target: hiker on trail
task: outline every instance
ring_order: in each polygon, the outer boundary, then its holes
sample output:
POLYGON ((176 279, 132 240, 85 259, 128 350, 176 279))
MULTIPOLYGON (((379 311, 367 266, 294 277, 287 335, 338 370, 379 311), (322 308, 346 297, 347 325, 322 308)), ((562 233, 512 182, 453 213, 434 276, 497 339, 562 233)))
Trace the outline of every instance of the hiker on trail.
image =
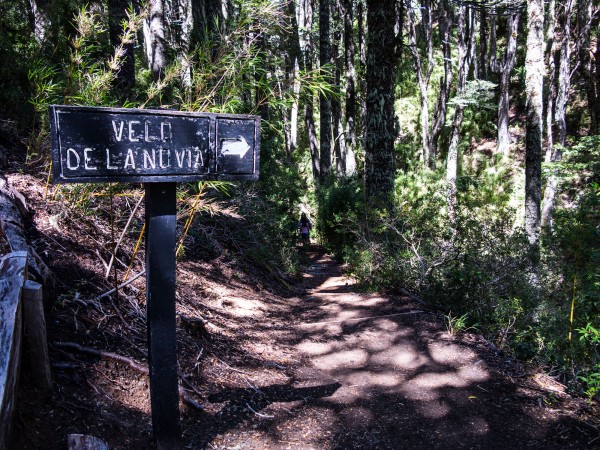
POLYGON ((306 213, 302 213, 300 220, 298 224, 298 228, 299 234, 304 244, 310 242, 310 232, 312 228, 312 225, 309 219, 307 218, 306 213))

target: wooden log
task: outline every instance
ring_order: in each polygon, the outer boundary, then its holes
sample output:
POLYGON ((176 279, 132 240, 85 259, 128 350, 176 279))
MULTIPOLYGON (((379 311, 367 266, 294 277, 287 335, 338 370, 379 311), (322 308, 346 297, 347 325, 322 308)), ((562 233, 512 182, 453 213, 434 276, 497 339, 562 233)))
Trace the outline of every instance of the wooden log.
POLYGON ((27 275, 27 264, 28 256, 27 252, 14 252, 6 255, 0 259, 0 450, 5 450, 9 448, 9 441, 11 432, 17 392, 21 355, 22 316, 21 309, 21 289, 27 275))
POLYGON ((48 353, 48 348, 45 317, 43 303, 42 286, 34 281, 26 280, 23 287, 22 299, 24 330, 26 352, 26 356, 30 363, 32 374, 32 378, 35 384, 41 388, 47 390, 52 387, 52 379, 48 353))
POLYGON ((105 442, 100 439, 90 435, 74 434, 70 434, 68 437, 68 450, 109 450, 109 446, 105 442))
POLYGON ((23 219, 23 214, 27 214, 27 207, 23 197, 16 190, 9 186, 7 181, 0 175, 0 230, 4 235, 9 245, 11 252, 27 251, 29 254, 28 262, 30 267, 30 274, 47 287, 47 284, 52 281, 51 277, 51 273, 49 269, 36 252, 29 244, 25 235, 25 229, 23 219))

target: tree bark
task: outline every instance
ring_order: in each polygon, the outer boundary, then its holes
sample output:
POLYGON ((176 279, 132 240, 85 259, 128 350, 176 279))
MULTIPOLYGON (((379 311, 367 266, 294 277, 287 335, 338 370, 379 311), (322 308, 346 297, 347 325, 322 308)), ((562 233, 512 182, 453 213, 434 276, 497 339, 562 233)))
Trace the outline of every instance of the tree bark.
MULTIPOLYGON (((458 146, 460 138, 460 133, 464 115, 464 107, 460 102, 456 106, 452 127, 449 148, 448 148, 446 177, 448 212, 450 222, 455 226, 457 219, 457 206, 458 208, 456 182, 458 170, 458 146)), ((469 63, 467 41, 467 33, 465 20, 466 12, 466 8, 463 4, 458 6, 457 41, 457 62, 458 66, 457 83, 457 96, 464 94, 469 70, 469 63)))
MULTIPOLYGON (((452 26, 451 10, 447 8, 446 1, 442 0, 439 4, 438 15, 438 24, 443 58, 444 74, 440 82, 440 89, 437 102, 434 111, 432 123, 431 138, 432 147, 437 150, 439 137, 446 121, 447 109, 447 104, 449 97, 453 74, 452 65, 452 56, 450 44, 450 30, 452 26)), ((461 32, 459 27, 459 33, 461 32)))
MULTIPOLYGON (((331 100, 328 95, 321 92, 319 96, 320 116, 320 183, 324 184, 329 175, 332 164, 332 147, 331 143, 332 133, 332 113, 331 100)), ((331 70, 331 52, 330 29, 330 0, 320 0, 319 5, 319 61, 321 70, 331 70)), ((325 74, 325 79, 331 82, 331 77, 325 74)))
POLYGON ((357 143, 356 132, 356 115, 357 111, 356 104, 356 76, 354 60, 355 56, 353 27, 354 19, 353 0, 342 0, 344 23, 344 63, 346 86, 346 96, 345 100, 346 112, 345 142, 346 146, 346 176, 353 176, 356 171, 356 160, 355 151, 357 143))
MULTIPOLYGON (((556 103, 555 120, 557 124, 558 141, 561 146, 565 146, 566 135, 567 131, 566 126, 566 105, 569 97, 570 81, 571 30, 571 24, 573 0, 567 0, 564 7, 561 47, 559 66, 558 85, 556 103)), ((555 149, 552 159, 555 160, 560 159, 560 150, 555 149)))
POLYGON ((502 62, 497 68, 500 73, 498 118, 497 149, 504 157, 508 157, 510 146, 509 118, 510 112, 510 78, 516 62, 517 36, 519 17, 519 13, 508 16, 507 33, 507 44, 502 62))
MULTIPOLYGON (((564 6, 562 34, 558 81, 558 88, 556 100, 555 120, 557 123, 558 137, 558 141, 561 147, 556 147, 552 149, 550 156, 550 162, 560 161, 562 154, 561 148, 565 146, 567 130, 566 127, 566 105, 569 97, 570 83, 571 27, 571 21, 573 10, 573 0, 567 0, 564 6)), ((552 217, 555 206, 555 198, 558 185, 558 179, 554 167, 547 180, 543 203, 541 219, 541 227, 546 228, 552 228, 552 217)), ((548 160, 548 152, 546 157, 548 160)))
POLYGON ((365 182, 367 202, 377 208, 391 208, 393 204, 392 198, 394 189, 395 163, 394 141, 395 136, 394 94, 396 67, 395 36, 395 16, 388 13, 394 10, 395 0, 367 0, 368 40, 367 71, 367 119, 365 165, 365 182))
POLYGON ((366 13, 365 8, 365 0, 358 0, 357 5, 357 34, 360 73, 364 75, 359 77, 359 82, 360 92, 359 99, 360 127, 361 145, 363 152, 366 152, 366 138, 367 116, 366 100, 367 90, 367 86, 365 74, 367 65, 366 48, 366 35, 367 29, 365 22, 366 13))
MULTIPOLYGON (((578 35, 577 41, 578 45, 579 71, 584 82, 585 89, 590 117, 590 134, 593 135, 600 133, 600 110, 598 94, 600 93, 596 88, 596 83, 594 82, 592 58, 591 33, 590 35, 595 10, 593 8, 591 0, 579 0, 577 9, 578 35)), ((598 42, 595 47, 598 48, 598 42)))
MULTIPOLYGON (((300 21, 302 32, 300 42, 303 47, 303 63, 306 71, 310 73, 313 69, 313 41, 311 31, 313 28, 313 13, 312 0, 301 0, 300 15, 300 21)), ((320 166, 319 147, 314 118, 314 101, 313 97, 309 95, 305 102, 305 111, 304 120, 308 138, 311 157, 313 180, 317 183, 320 179, 320 166)))
POLYGON ((546 144, 545 161, 550 162, 553 152, 554 143, 553 130, 554 106, 554 101, 556 94, 556 89, 555 85, 556 75, 555 59, 556 49, 556 41, 554 38, 556 27, 555 0, 550 0, 548 4, 548 23, 546 29, 546 64, 548 76, 546 84, 547 85, 546 94, 547 101, 545 105, 546 111, 545 115, 546 119, 546 144))
MULTIPOLYGON (((341 84, 341 78, 343 70, 343 54, 340 53, 342 31, 339 23, 334 23, 331 43, 334 77, 334 90, 337 94, 331 99, 332 115, 333 147, 335 158, 336 174, 339 178, 345 176, 346 168, 346 150, 343 123, 341 97, 342 99, 341 84)), ((342 14, 340 0, 334 0, 333 7, 338 13, 338 18, 342 14)))
POLYGON ((434 64, 433 57, 433 44, 432 40, 433 26, 430 11, 431 3, 427 0, 422 0, 420 9, 422 17, 421 22, 422 33, 425 41, 426 55, 426 61, 424 64, 417 43, 417 18, 412 4, 407 5, 409 27, 408 40, 413 59, 419 89, 420 107, 419 121, 421 130, 421 143, 423 150, 423 161, 425 166, 431 169, 435 169, 435 149, 433 145, 430 129, 429 116, 429 83, 434 64))
POLYGON ((165 24, 164 17, 164 5, 163 0, 149 0, 149 16, 144 27, 144 31, 146 52, 149 67, 153 74, 154 81, 158 81, 164 77, 167 63, 166 56, 165 24))
POLYGON ((531 249, 531 259, 534 266, 538 265, 540 252, 540 219, 541 185, 542 139, 542 107, 544 66, 543 53, 544 38, 543 33, 544 11, 543 0, 530 0, 527 4, 527 47, 525 67, 526 75, 526 107, 527 111, 526 132, 525 190, 525 229, 531 249))

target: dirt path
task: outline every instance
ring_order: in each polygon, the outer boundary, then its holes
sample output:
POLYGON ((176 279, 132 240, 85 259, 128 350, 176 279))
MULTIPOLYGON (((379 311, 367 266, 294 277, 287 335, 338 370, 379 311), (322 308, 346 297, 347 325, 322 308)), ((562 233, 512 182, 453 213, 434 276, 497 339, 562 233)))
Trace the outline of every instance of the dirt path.
POLYGON ((599 446, 598 431, 566 406, 572 400, 550 379, 528 380, 520 365, 497 355, 481 337, 467 336, 457 339, 450 336, 441 324, 440 318, 409 299, 358 293, 351 281, 344 277, 339 266, 316 247, 307 253, 313 262, 305 273, 306 295, 298 301, 291 300, 287 306, 271 312, 271 318, 275 319, 272 334, 278 346, 293 347, 308 358, 307 367, 295 371, 294 390, 311 389, 303 400, 292 401, 278 408, 276 399, 261 411, 262 417, 249 437, 240 442, 237 432, 216 442, 226 448, 287 448, 310 449, 340 448, 383 449, 419 448, 588 448, 599 446))
MULTIPOLYGON (((352 281, 343 276, 342 268, 318 247, 308 247, 303 285, 295 292, 274 292, 270 282, 223 263, 204 262, 191 258, 178 264, 178 362, 183 386, 201 407, 181 407, 185 449, 424 449, 487 448, 600 448, 600 425, 598 407, 565 394, 563 386, 542 375, 527 374, 521 365, 498 354, 478 335, 449 336, 441 317, 410 298, 361 293, 352 281), (208 319, 207 326, 198 328, 197 317, 208 319)), ((70 342, 123 355, 145 363, 144 313, 133 296, 96 307, 65 295, 52 306, 48 320, 55 385, 52 392, 41 394, 26 379, 22 382, 14 449, 64 449, 68 433, 86 433, 102 438, 115 450, 153 450, 147 377, 119 361, 66 350, 55 343, 70 342)), ((81 259, 75 266, 67 255, 53 260, 53 270, 72 283, 98 273, 93 259, 81 259)))

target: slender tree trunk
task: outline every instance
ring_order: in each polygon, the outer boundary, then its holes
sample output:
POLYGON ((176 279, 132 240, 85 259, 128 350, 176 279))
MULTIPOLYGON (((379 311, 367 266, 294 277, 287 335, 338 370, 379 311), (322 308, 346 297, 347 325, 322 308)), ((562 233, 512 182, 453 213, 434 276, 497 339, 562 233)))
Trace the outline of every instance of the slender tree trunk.
POLYGON ((193 0, 174 0, 165 4, 166 10, 166 16, 169 17, 171 23, 176 23, 177 25, 171 25, 169 32, 169 46, 174 49, 177 55, 177 59, 181 67, 180 74, 181 83, 188 97, 192 86, 192 67, 190 58, 191 53, 194 49, 193 35, 194 27, 193 0))
MULTIPOLYGON (((570 85, 571 24, 571 20, 573 11, 573 0, 567 0, 564 6, 562 39, 561 44, 561 52, 559 65, 558 88, 556 103, 555 119, 557 123, 559 148, 554 148, 549 159, 553 162, 558 161, 562 158, 561 148, 564 147, 566 139, 566 107, 569 95, 570 85)), ((547 179, 542 210, 541 221, 541 227, 546 228, 552 228, 552 218, 555 205, 555 198, 558 185, 558 179, 554 167, 547 179)))
POLYGON ((452 64, 452 55, 450 45, 450 29, 452 26, 451 11, 446 6, 446 2, 443 0, 439 2, 438 15, 438 25, 443 57, 444 73, 440 83, 440 89, 437 102, 434 110, 431 134, 432 147, 437 150, 439 137, 446 121, 447 107, 453 75, 452 64))
POLYGON ((421 28, 424 36, 427 60, 424 68, 417 41, 417 19, 412 5, 408 3, 407 7, 409 22, 408 42, 412 55, 419 88, 420 108, 419 120, 421 131, 421 142, 423 150, 423 161, 425 166, 434 169, 435 167, 435 149, 433 145, 430 129, 429 116, 429 83, 433 67, 433 47, 432 36, 433 26, 430 11, 430 1, 422 1, 421 10, 422 19, 421 28))
POLYGON ((367 118, 366 97, 367 93, 366 72, 367 63, 366 50, 366 27, 365 20, 366 16, 365 5, 365 0, 358 0, 357 5, 357 34, 360 73, 363 75, 359 77, 360 94, 358 98, 359 103, 361 144, 363 155, 366 151, 366 130, 367 118))
POLYGON ((507 157, 509 153, 510 145, 509 118, 510 110, 510 79, 516 60, 517 39, 519 18, 519 13, 508 16, 507 35, 507 45, 502 63, 500 67, 500 83, 499 85, 500 93, 498 113, 498 121, 497 148, 498 152, 507 157))
POLYGON ((395 165, 394 138, 395 140, 394 92, 396 68, 395 33, 395 15, 388 12, 395 10, 395 0, 367 0, 368 39, 367 74, 367 144, 365 156, 365 183, 367 200, 369 204, 377 208, 391 208, 393 204, 392 198, 394 189, 395 165))
MULTIPOLYGON (((569 95, 570 85, 570 66, 571 44, 571 25, 573 0, 567 0, 564 7, 560 61, 559 63, 558 88, 556 102, 555 120, 557 124, 558 140, 561 146, 565 146, 566 134, 566 107, 569 95)), ((556 155, 557 150, 555 149, 552 160, 561 159, 556 155)))
MULTIPOLYGON (((334 154, 335 154, 336 175, 339 177, 345 176, 346 168, 346 151, 343 125, 341 96, 341 77, 343 70, 343 56, 340 52, 341 30, 338 24, 334 24, 334 30, 332 34, 332 56, 334 63, 333 69, 334 71, 334 88, 336 95, 331 99, 332 115, 333 141, 334 154)), ((340 13, 341 8, 339 4, 339 0, 334 0, 334 8, 340 13)))
POLYGON ((555 0, 550 0, 548 4, 548 23, 546 29, 546 64, 548 76, 546 84, 547 86, 547 101, 545 105, 546 111, 546 144, 545 161, 550 162, 553 152, 554 143, 553 132, 554 108, 554 100, 556 96, 556 91, 555 84, 556 76, 555 57, 557 46, 554 38, 556 27, 555 0))
MULTIPOLYGON (((457 220, 457 193, 456 182, 458 171, 458 148, 460 137, 460 133, 464 115, 464 106, 459 102, 456 106, 451 132, 450 143, 448 150, 446 178, 447 188, 447 196, 449 219, 451 223, 455 225, 457 220)), ((463 95, 465 91, 468 72, 469 72, 469 57, 467 43, 467 33, 465 20, 466 12, 466 8, 464 4, 458 6, 457 41, 457 62, 458 66, 457 83, 457 97, 463 95)))
POLYGON ((527 111, 526 134, 525 191, 525 229, 531 248, 532 263, 537 267, 540 253, 540 219, 541 185, 542 139, 542 131, 543 125, 542 116, 543 104, 542 106, 544 69, 543 50, 544 42, 543 31, 544 11, 543 0, 529 0, 527 4, 527 47, 525 68, 526 74, 526 107, 527 111))
MULTIPOLYGON (((303 48, 303 63, 306 71, 310 73, 313 69, 313 39, 311 33, 313 29, 313 9, 312 4, 313 0, 301 0, 300 15, 300 22, 302 31, 299 35, 301 36, 301 45, 303 48)), ((319 147, 314 116, 314 100, 312 96, 308 96, 305 102, 305 109, 304 120, 308 138, 311 157, 313 178, 314 182, 318 183, 320 176, 320 168, 319 147)))
POLYGON ((356 76, 354 60, 355 56, 353 27, 354 19, 353 0, 343 0, 344 34, 344 64, 346 83, 346 96, 345 100, 346 110, 346 124, 345 133, 346 155, 346 176, 353 176, 356 171, 356 162, 355 151, 357 143, 356 132, 356 117, 357 113, 356 102, 356 76))
POLYGON ((482 9, 480 13, 479 50, 479 70, 478 77, 484 80, 488 80, 488 38, 489 40, 488 31, 488 15, 485 9, 482 9))
MULTIPOLYGON (((332 134, 332 121, 331 100, 328 95, 321 93, 319 97, 320 115, 320 181, 323 185, 328 177, 332 164, 332 148, 331 144, 332 134)), ((321 70, 331 70, 331 52, 330 29, 330 0, 319 0, 319 61, 321 70)), ((330 76, 325 76, 326 80, 332 81, 330 76)))
POLYGON ((145 25, 144 30, 146 53, 149 67, 153 74, 154 81, 160 80, 165 74, 164 72, 167 64, 166 55, 166 48, 164 18, 164 7, 163 0, 149 0, 149 16, 145 25))
POLYGON ((281 91, 287 90, 291 90, 292 101, 290 107, 282 106, 282 117, 284 125, 285 141, 286 153, 288 164, 292 164, 292 155, 297 147, 297 136, 299 97, 300 86, 299 79, 300 62, 302 53, 296 12, 295 1, 291 0, 287 0, 286 5, 286 12, 290 25, 290 31, 287 35, 287 51, 284 55, 285 65, 285 69, 283 75, 285 82, 285 86, 281 85, 281 91))
POLYGON ((41 45, 45 43, 50 36, 50 30, 52 22, 50 11, 52 0, 29 0, 33 22, 33 29, 36 42, 41 45))
MULTIPOLYGON (((578 45, 579 71, 584 82, 585 89, 590 117, 590 135, 600 134, 600 117, 598 117, 599 109, 598 104, 600 99, 598 96, 599 92, 596 89, 593 75, 591 35, 590 34, 594 11, 591 0, 579 0, 577 9, 578 13, 577 17, 578 27, 578 37, 577 41, 578 45)), ((598 47, 598 42, 595 46, 598 47)))

